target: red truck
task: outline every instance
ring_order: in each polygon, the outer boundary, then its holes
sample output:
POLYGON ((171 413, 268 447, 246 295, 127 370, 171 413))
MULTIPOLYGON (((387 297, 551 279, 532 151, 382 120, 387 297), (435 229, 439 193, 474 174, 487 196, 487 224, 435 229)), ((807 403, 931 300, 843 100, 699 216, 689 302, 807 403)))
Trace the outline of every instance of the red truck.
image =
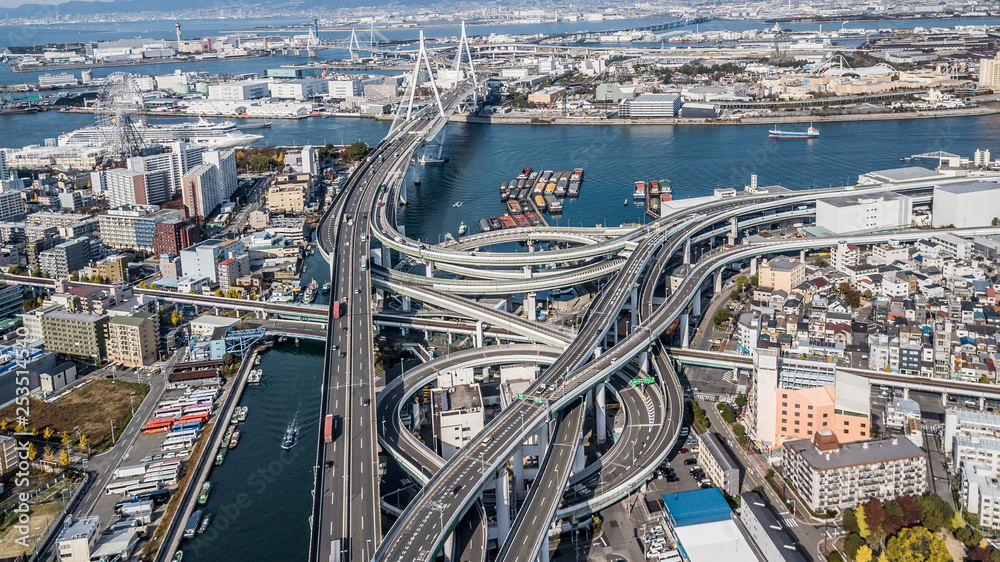
POLYGON ((333 318, 336 319, 340 318, 342 312, 341 308, 341 304, 340 301, 336 301, 333 305, 333 318))
POLYGON ((329 443, 333 441, 333 428, 334 416, 331 414, 325 417, 324 424, 324 442, 329 443))

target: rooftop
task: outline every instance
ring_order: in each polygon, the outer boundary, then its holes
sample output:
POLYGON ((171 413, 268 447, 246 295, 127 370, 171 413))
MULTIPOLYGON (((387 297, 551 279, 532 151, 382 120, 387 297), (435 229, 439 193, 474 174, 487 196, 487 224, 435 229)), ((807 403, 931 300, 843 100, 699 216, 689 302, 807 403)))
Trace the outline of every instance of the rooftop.
POLYGON ((718 488, 709 488, 663 495, 662 498, 666 509, 674 523, 674 527, 680 527, 727 520, 731 517, 732 511, 718 488))
POLYGON ((114 317, 110 320, 110 324, 119 325, 123 325, 135 327, 139 327, 146 320, 155 316, 151 313, 147 312, 137 312, 130 315, 123 315, 114 317))
POLYGON ((736 522, 730 519, 726 519, 702 524, 679 527, 675 531, 681 547, 690 562, 706 562, 733 561, 750 562, 755 560, 764 561, 759 553, 750 545, 749 538, 743 534, 736 522))
MULTIPOLYGON (((784 446, 804 458, 811 467, 817 470, 831 470, 845 467, 866 465, 919 457, 923 457, 925 453, 916 445, 908 439, 893 437, 882 439, 841 444, 838 448, 827 451, 818 451, 812 440, 806 439, 786 442, 784 446)), ((823 431, 817 433, 817 438, 822 438, 823 431)))
POLYGON ((897 200, 907 198, 907 196, 893 192, 884 192, 876 195, 872 194, 859 193, 838 197, 821 199, 817 201, 817 204, 824 204, 836 207, 848 207, 879 200, 886 201, 897 200))
POLYGON ((55 540, 60 541, 78 538, 89 538, 95 531, 100 519, 98 516, 93 516, 74 519, 70 516, 64 521, 62 529, 55 540))
POLYGON ((940 191, 955 194, 962 194, 975 193, 985 191, 992 191, 1000 189, 1000 184, 994 181, 968 181, 936 186, 935 192, 940 191))
POLYGON ((891 182, 933 178, 938 177, 944 177, 943 175, 930 169, 917 166, 906 167, 872 171, 868 175, 882 180, 891 182))
POLYGON ((755 492, 746 492, 741 494, 740 515, 747 511, 751 512, 753 518, 757 520, 767 535, 769 540, 780 549, 783 555, 783 560, 787 562, 806 562, 810 559, 803 554, 794 537, 788 529, 761 497, 755 492))

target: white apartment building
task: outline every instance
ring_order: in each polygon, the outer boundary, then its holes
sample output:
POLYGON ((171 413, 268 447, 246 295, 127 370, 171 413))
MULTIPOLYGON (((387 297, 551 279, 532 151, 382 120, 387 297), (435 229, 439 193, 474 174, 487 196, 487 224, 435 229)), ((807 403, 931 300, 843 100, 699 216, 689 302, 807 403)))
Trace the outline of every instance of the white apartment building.
POLYGON ((202 162, 203 147, 192 147, 182 142, 174 142, 167 145, 168 150, 159 154, 129 158, 126 163, 128 169, 139 172, 146 172, 161 171, 165 172, 165 177, 168 199, 179 193, 181 185, 181 179, 184 173, 194 166, 202 162))
POLYGON ((894 244, 882 244, 872 247, 871 261, 889 265, 898 261, 906 261, 909 257, 909 250, 906 246, 894 244))
POLYGON ((227 200, 236 190, 238 186, 237 168, 236 163, 235 151, 231 149, 219 149, 215 150, 206 150, 201 155, 201 162, 211 164, 217 168, 218 189, 218 194, 220 201, 227 200))
POLYGON ((448 460, 472 440, 471 439, 485 427, 485 413, 479 384, 454 385, 449 388, 431 389, 431 410, 434 433, 439 439, 441 456, 448 460))
POLYGON ((988 529, 1000 529, 1000 489, 996 482, 997 472, 989 467, 971 462, 964 462, 960 467, 960 481, 959 499, 964 509, 977 516, 980 525, 988 529))
POLYGON ((194 167, 185 174, 182 180, 182 200, 190 216, 195 216, 203 218, 208 217, 220 203, 218 184, 218 169, 211 164, 203 163, 194 167))
POLYGON ((860 248, 856 245, 844 243, 840 243, 831 250, 831 265, 839 271, 846 272, 848 267, 857 266, 860 262, 860 248))
POLYGON ((105 171, 102 175, 105 188, 104 193, 111 207, 158 204, 167 201, 169 197, 165 171, 154 171, 142 172, 119 168, 105 171))
POLYGON ((822 430, 811 438, 784 443, 784 475, 789 479, 812 510, 820 512, 846 505, 852 506, 876 497, 884 501, 900 495, 920 495, 928 489, 927 460, 925 453, 909 439, 893 437, 868 441, 840 444, 833 430, 822 430))
POLYGON ((8 191, 0 193, 0 222, 19 222, 25 220, 26 216, 25 206, 23 197, 21 191, 8 191))
MULTIPOLYGON (((958 409, 959 408, 949 408, 945 414, 945 425, 942 440, 945 454, 951 454, 955 451, 955 439, 962 436, 967 437, 973 434, 977 434, 979 439, 991 438, 1000 440, 1000 414, 958 409)), ((953 455, 954 466, 959 466, 960 457, 953 455)))

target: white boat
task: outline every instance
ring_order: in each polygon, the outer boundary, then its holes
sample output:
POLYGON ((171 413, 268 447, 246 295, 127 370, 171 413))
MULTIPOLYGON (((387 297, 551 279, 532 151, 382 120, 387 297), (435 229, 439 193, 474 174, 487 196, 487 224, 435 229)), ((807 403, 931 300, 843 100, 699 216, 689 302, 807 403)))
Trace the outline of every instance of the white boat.
POLYGON ((467 225, 465 225, 464 221, 462 221, 458 229, 458 233, 460 236, 466 234, 466 233, 468 229, 467 225))
MULTIPOLYGON (((247 133, 237 128, 233 121, 211 122, 202 119, 198 120, 178 123, 158 124, 138 123, 136 130, 143 141, 150 144, 183 141, 194 146, 226 148, 246 148, 262 138, 262 135, 247 133)), ((58 136, 58 146, 102 146, 104 142, 101 129, 96 126, 89 126, 58 136)))
POLYGON ((464 203, 465 202, 459 201, 455 203, 454 202, 453 207, 457 208, 461 207, 464 203))

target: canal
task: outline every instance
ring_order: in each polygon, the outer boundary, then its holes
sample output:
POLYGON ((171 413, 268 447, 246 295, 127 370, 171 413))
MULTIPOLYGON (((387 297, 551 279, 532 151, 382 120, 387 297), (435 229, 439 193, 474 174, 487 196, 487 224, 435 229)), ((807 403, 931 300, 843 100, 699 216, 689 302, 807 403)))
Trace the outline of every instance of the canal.
POLYGON ((240 404, 249 408, 247 420, 239 426, 242 434, 237 448, 229 452, 223 465, 214 469, 211 475, 212 492, 204 510, 212 515, 213 520, 206 533, 183 543, 184 562, 242 562, 248 560, 302 560, 306 557, 310 530, 307 518, 311 507, 312 476, 318 432, 319 404, 323 362, 323 343, 302 340, 299 344, 292 343, 280 344, 262 356, 260 367, 264 372, 260 385, 248 386, 240 404), (298 427, 298 440, 293 448, 286 451, 281 448, 283 434, 291 423, 298 427))

